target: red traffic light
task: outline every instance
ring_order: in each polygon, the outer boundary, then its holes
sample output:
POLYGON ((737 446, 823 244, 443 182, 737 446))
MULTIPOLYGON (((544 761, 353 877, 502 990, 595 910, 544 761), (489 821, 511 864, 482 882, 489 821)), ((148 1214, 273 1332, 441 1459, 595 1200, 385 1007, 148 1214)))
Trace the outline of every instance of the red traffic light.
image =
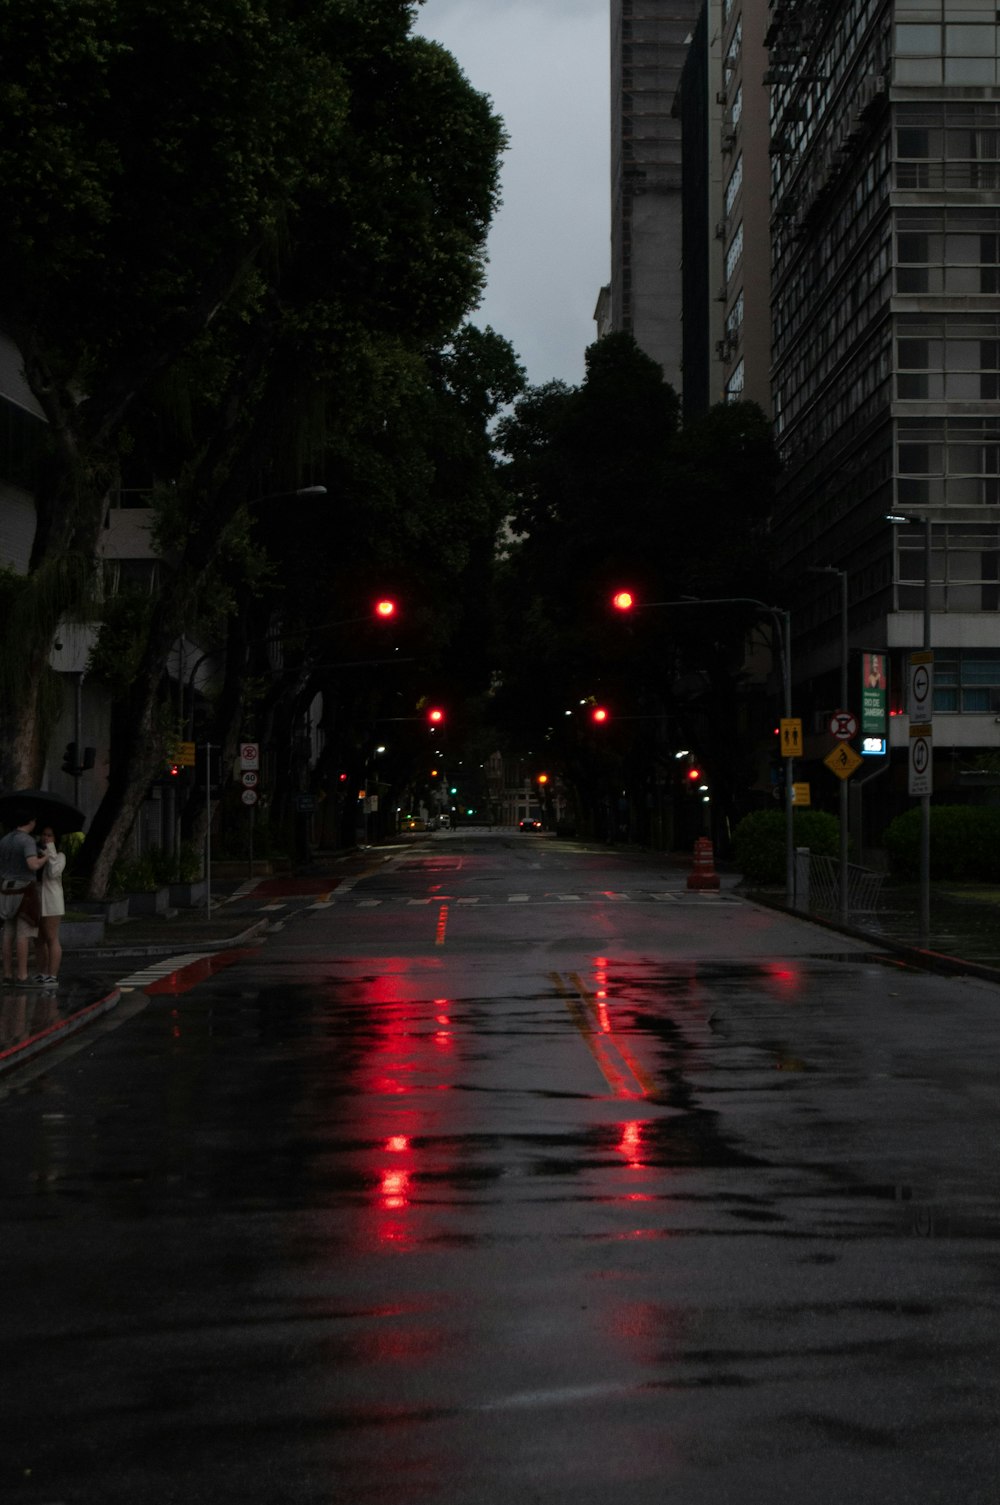
POLYGON ((612 604, 617 610, 625 612, 631 610, 635 603, 635 598, 632 592, 625 590, 621 590, 616 592, 612 599, 612 604))
POLYGON ((601 724, 605 723, 608 719, 608 711, 603 707, 597 706, 592 709, 591 714, 591 719, 594 723, 601 724))
POLYGON ((699 781, 702 776, 700 770, 696 767, 692 767, 687 770, 686 775, 689 781, 694 782, 699 781))
POLYGON ((444 720, 444 711, 439 708, 432 708, 427 713, 427 719, 433 725, 440 725, 444 720))
POLYGON ((386 620, 394 616, 397 609, 396 602, 390 598, 383 598, 376 603, 375 610, 376 615, 381 619, 386 620))
POLYGON ((540 785, 544 785, 549 782, 549 778, 548 774, 543 772, 537 775, 537 783, 540 785))

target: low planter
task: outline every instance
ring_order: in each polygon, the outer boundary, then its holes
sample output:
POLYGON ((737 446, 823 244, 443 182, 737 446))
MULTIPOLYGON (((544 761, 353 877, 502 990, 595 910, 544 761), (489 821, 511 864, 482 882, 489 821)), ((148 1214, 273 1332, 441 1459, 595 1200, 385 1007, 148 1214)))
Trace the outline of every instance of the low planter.
POLYGON ((124 896, 115 899, 93 900, 73 900, 73 909, 89 917, 98 918, 108 925, 113 925, 125 921, 129 916, 129 896, 124 896))
POLYGON ((165 886, 149 892, 132 894, 128 896, 128 913, 130 917, 166 914, 170 908, 170 886, 165 886))
POLYGON ((207 889, 207 882, 204 878, 196 881, 172 883, 169 887, 169 903, 171 907, 182 908, 192 908, 204 903, 207 889))
POLYGON ((105 936, 105 919, 103 915, 93 915, 85 918, 63 918, 60 926, 59 935, 62 946, 66 950, 72 951, 100 945, 105 936))

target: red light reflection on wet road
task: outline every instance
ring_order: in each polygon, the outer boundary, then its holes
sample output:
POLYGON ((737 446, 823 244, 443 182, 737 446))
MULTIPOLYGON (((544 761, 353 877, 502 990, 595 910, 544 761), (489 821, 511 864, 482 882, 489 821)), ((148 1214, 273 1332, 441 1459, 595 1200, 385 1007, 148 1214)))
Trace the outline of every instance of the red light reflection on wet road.
POLYGON ((364 1018, 363 1051, 352 1076, 367 1147, 362 1151, 365 1179, 371 1187, 363 1223, 357 1230, 360 1244, 397 1252, 412 1250, 427 1233, 418 1191, 421 1171, 448 1172, 439 1147, 427 1150, 422 1136, 431 1137, 445 1108, 437 1106, 441 1095, 453 1093, 457 1043, 449 997, 407 997, 414 984, 413 971, 393 974, 389 965, 367 981, 355 1001, 364 1018))

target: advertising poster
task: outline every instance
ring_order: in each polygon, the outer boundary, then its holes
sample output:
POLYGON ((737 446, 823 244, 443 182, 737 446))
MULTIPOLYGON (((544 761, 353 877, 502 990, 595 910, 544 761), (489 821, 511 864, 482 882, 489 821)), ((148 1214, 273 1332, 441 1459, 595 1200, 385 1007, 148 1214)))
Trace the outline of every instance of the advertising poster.
POLYGON ((863 737, 887 738, 888 676, 888 657, 883 651, 864 651, 862 655, 861 718, 861 733, 863 737))

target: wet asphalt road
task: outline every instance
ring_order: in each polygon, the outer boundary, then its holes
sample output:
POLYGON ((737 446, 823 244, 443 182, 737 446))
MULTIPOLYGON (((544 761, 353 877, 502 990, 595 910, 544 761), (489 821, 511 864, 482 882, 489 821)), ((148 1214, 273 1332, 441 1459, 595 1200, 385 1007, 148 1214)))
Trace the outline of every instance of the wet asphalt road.
POLYGON ((0 1101, 4 1387, 0 1498, 40 1505, 243 1502, 253 1505, 439 1505, 814 1502, 997 1502, 1000 1498, 1000 1090, 1000 988, 913 971, 854 941, 723 895, 688 895, 683 875, 649 858, 590 853, 542 837, 440 835, 313 894, 260 894, 282 927, 226 970, 177 996, 133 994, 106 1024, 6 1083, 0 1101))

